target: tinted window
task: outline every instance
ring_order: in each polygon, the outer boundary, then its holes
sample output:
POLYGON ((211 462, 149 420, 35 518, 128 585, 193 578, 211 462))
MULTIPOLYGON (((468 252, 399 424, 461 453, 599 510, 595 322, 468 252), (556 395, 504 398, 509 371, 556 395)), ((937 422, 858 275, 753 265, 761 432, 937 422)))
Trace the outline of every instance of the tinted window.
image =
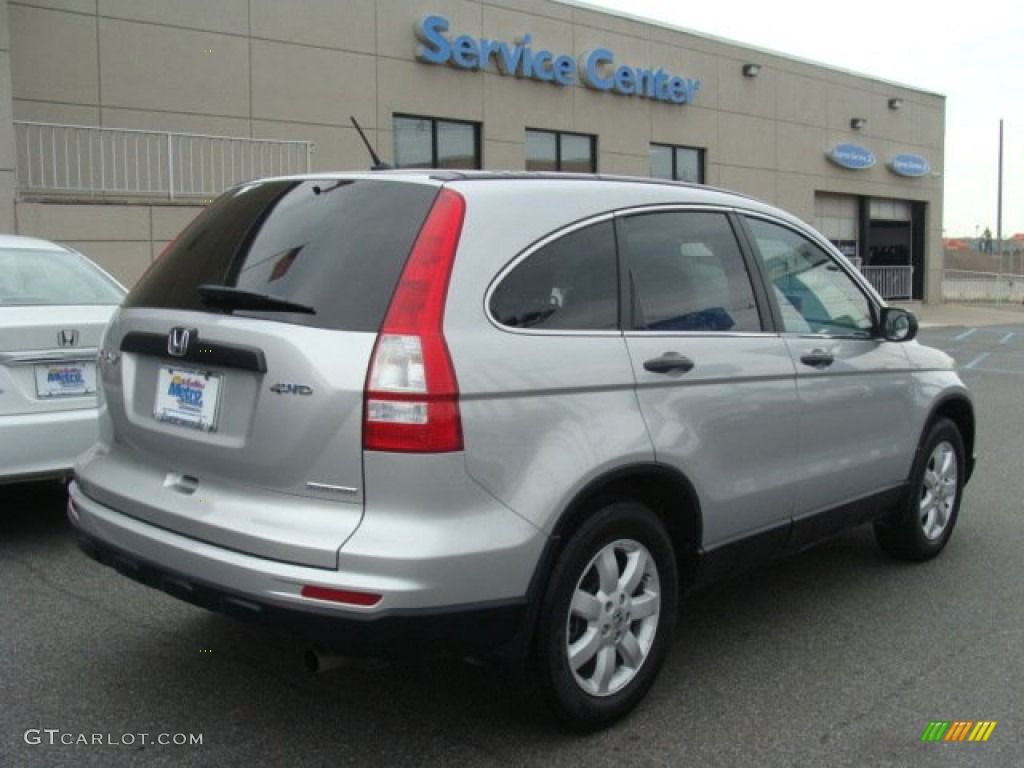
POLYGON ((532 171, 546 171, 592 173, 596 171, 596 140, 594 136, 585 134, 577 134, 530 129, 526 131, 525 151, 526 155, 526 169, 532 171))
POLYGON ((793 333, 871 336, 874 325, 870 302, 853 281, 821 247, 791 229, 761 220, 751 219, 749 225, 780 309, 784 330, 793 333))
POLYGON ((432 118, 408 116, 394 116, 394 159, 396 168, 425 168, 474 169, 480 167, 479 135, 480 129, 479 124, 457 121, 440 120, 432 118))
POLYGON ((203 284, 226 285, 312 307, 316 314, 237 310, 233 313, 325 328, 359 331, 377 331, 416 236, 438 191, 432 186, 371 180, 319 180, 315 181, 271 181, 247 185, 228 192, 201 214, 178 238, 128 296, 125 306, 204 310, 197 287, 203 284))
POLYGON ((13 249, 0 249, 0 304, 41 305, 66 305, 119 304, 124 296, 124 290, 80 254, 68 251, 51 251, 32 249, 13 249))
POLYGON ((642 330, 703 332, 707 331, 742 332, 759 331, 761 327, 749 277, 736 239, 726 215, 712 212, 663 212, 631 216, 620 221, 632 302, 633 327, 642 330))
POLYGON ((649 149, 650 173, 651 177, 699 183, 703 183, 703 151, 695 148, 670 146, 666 145, 652 144, 649 149))
POLYGON ((568 330, 612 330, 618 328, 618 301, 616 256, 613 224, 609 220, 577 230, 547 244, 528 257, 505 277, 493 293, 490 302, 491 313, 498 322, 511 327, 568 330))

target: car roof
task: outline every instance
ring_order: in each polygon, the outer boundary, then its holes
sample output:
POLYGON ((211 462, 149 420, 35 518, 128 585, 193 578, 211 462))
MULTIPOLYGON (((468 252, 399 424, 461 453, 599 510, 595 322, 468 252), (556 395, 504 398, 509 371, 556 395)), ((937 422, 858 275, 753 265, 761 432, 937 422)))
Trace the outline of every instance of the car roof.
POLYGON ((634 204, 643 205, 666 204, 705 204, 740 208, 750 212, 770 215, 805 230, 810 225, 788 211, 764 200, 736 190, 692 182, 679 181, 640 176, 511 170, 389 169, 327 171, 258 178, 236 184, 232 189, 244 188, 249 185, 280 181, 303 182, 374 179, 439 186, 450 184, 460 185, 465 190, 478 183, 550 182, 554 184, 584 183, 593 185, 594 191, 606 186, 610 191, 616 186, 627 187, 632 190, 634 204), (662 189, 666 195, 666 199, 659 199, 662 189))
POLYGON ((386 178, 437 183, 478 180, 485 181, 532 180, 605 182, 653 185, 689 189, 700 192, 725 194, 759 203, 764 201, 736 190, 716 187, 698 183, 639 176, 538 171, 492 170, 410 169, 392 169, 388 168, 365 171, 328 171, 259 179, 238 183, 235 187, 242 187, 255 182, 277 180, 298 180, 311 181, 325 179, 364 178, 386 178))
POLYGON ((0 234, 0 249, 40 250, 41 251, 62 251, 71 252, 71 249, 57 243, 42 239, 16 235, 0 234))

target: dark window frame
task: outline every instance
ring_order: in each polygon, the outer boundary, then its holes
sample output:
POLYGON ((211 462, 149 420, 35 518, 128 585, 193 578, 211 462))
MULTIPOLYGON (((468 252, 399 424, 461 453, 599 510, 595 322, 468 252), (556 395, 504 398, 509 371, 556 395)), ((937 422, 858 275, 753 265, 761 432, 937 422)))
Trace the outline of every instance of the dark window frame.
POLYGON ((706 149, 699 147, 669 144, 660 142, 651 142, 650 147, 654 147, 665 148, 671 150, 671 155, 672 175, 670 180, 675 181, 686 181, 690 183, 706 184, 706 149), (679 164, 678 159, 680 150, 688 151, 697 153, 698 163, 698 179, 694 182, 680 178, 679 171, 679 164))
MULTIPOLYGON (((438 153, 438 124, 443 123, 464 126, 469 126, 473 128, 473 169, 478 170, 482 169, 482 123, 473 121, 436 117, 404 113, 392 113, 392 129, 394 130, 396 120, 401 119, 424 121, 429 122, 431 127, 431 168, 440 168, 438 153)), ((404 166, 398 165, 398 158, 395 156, 395 168, 410 168, 414 166, 404 166)))
MULTIPOLYGON (((563 172, 562 145, 562 139, 567 136, 585 138, 589 140, 590 148, 590 173, 597 173, 597 135, 570 131, 561 131, 529 127, 525 128, 526 133, 546 134, 555 138, 555 172, 563 172)), ((529 163, 529 158, 525 157, 525 162, 529 163)))

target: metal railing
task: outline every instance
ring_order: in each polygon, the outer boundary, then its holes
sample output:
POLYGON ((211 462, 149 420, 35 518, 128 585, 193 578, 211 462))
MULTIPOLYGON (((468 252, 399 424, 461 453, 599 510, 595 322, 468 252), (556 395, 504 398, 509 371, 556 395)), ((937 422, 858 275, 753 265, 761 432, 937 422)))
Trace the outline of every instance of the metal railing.
POLYGON ((15 121, 17 186, 22 190, 37 193, 178 198, 212 198, 233 184, 258 177, 308 172, 312 170, 313 142, 276 140, 15 121))
POLYGON ((913 271, 913 266, 861 266, 860 271, 884 299, 912 299, 913 271))
POLYGON ((1017 304, 1024 303, 1024 275, 960 270, 943 270, 942 297, 943 302, 994 304, 1012 303, 1017 304))

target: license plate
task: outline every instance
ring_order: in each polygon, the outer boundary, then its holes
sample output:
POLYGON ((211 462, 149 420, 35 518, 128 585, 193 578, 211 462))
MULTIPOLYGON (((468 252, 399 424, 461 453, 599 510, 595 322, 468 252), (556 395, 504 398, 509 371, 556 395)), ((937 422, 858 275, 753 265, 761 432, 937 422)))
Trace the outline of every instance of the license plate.
POLYGON ((63 362, 50 364, 39 364, 35 366, 35 377, 37 396, 41 398, 56 398, 91 394, 96 392, 96 370, 94 362, 63 362))
POLYGON ((159 366, 154 412, 154 417, 159 421, 170 422, 203 431, 216 431, 221 379, 221 374, 166 366, 159 366))

